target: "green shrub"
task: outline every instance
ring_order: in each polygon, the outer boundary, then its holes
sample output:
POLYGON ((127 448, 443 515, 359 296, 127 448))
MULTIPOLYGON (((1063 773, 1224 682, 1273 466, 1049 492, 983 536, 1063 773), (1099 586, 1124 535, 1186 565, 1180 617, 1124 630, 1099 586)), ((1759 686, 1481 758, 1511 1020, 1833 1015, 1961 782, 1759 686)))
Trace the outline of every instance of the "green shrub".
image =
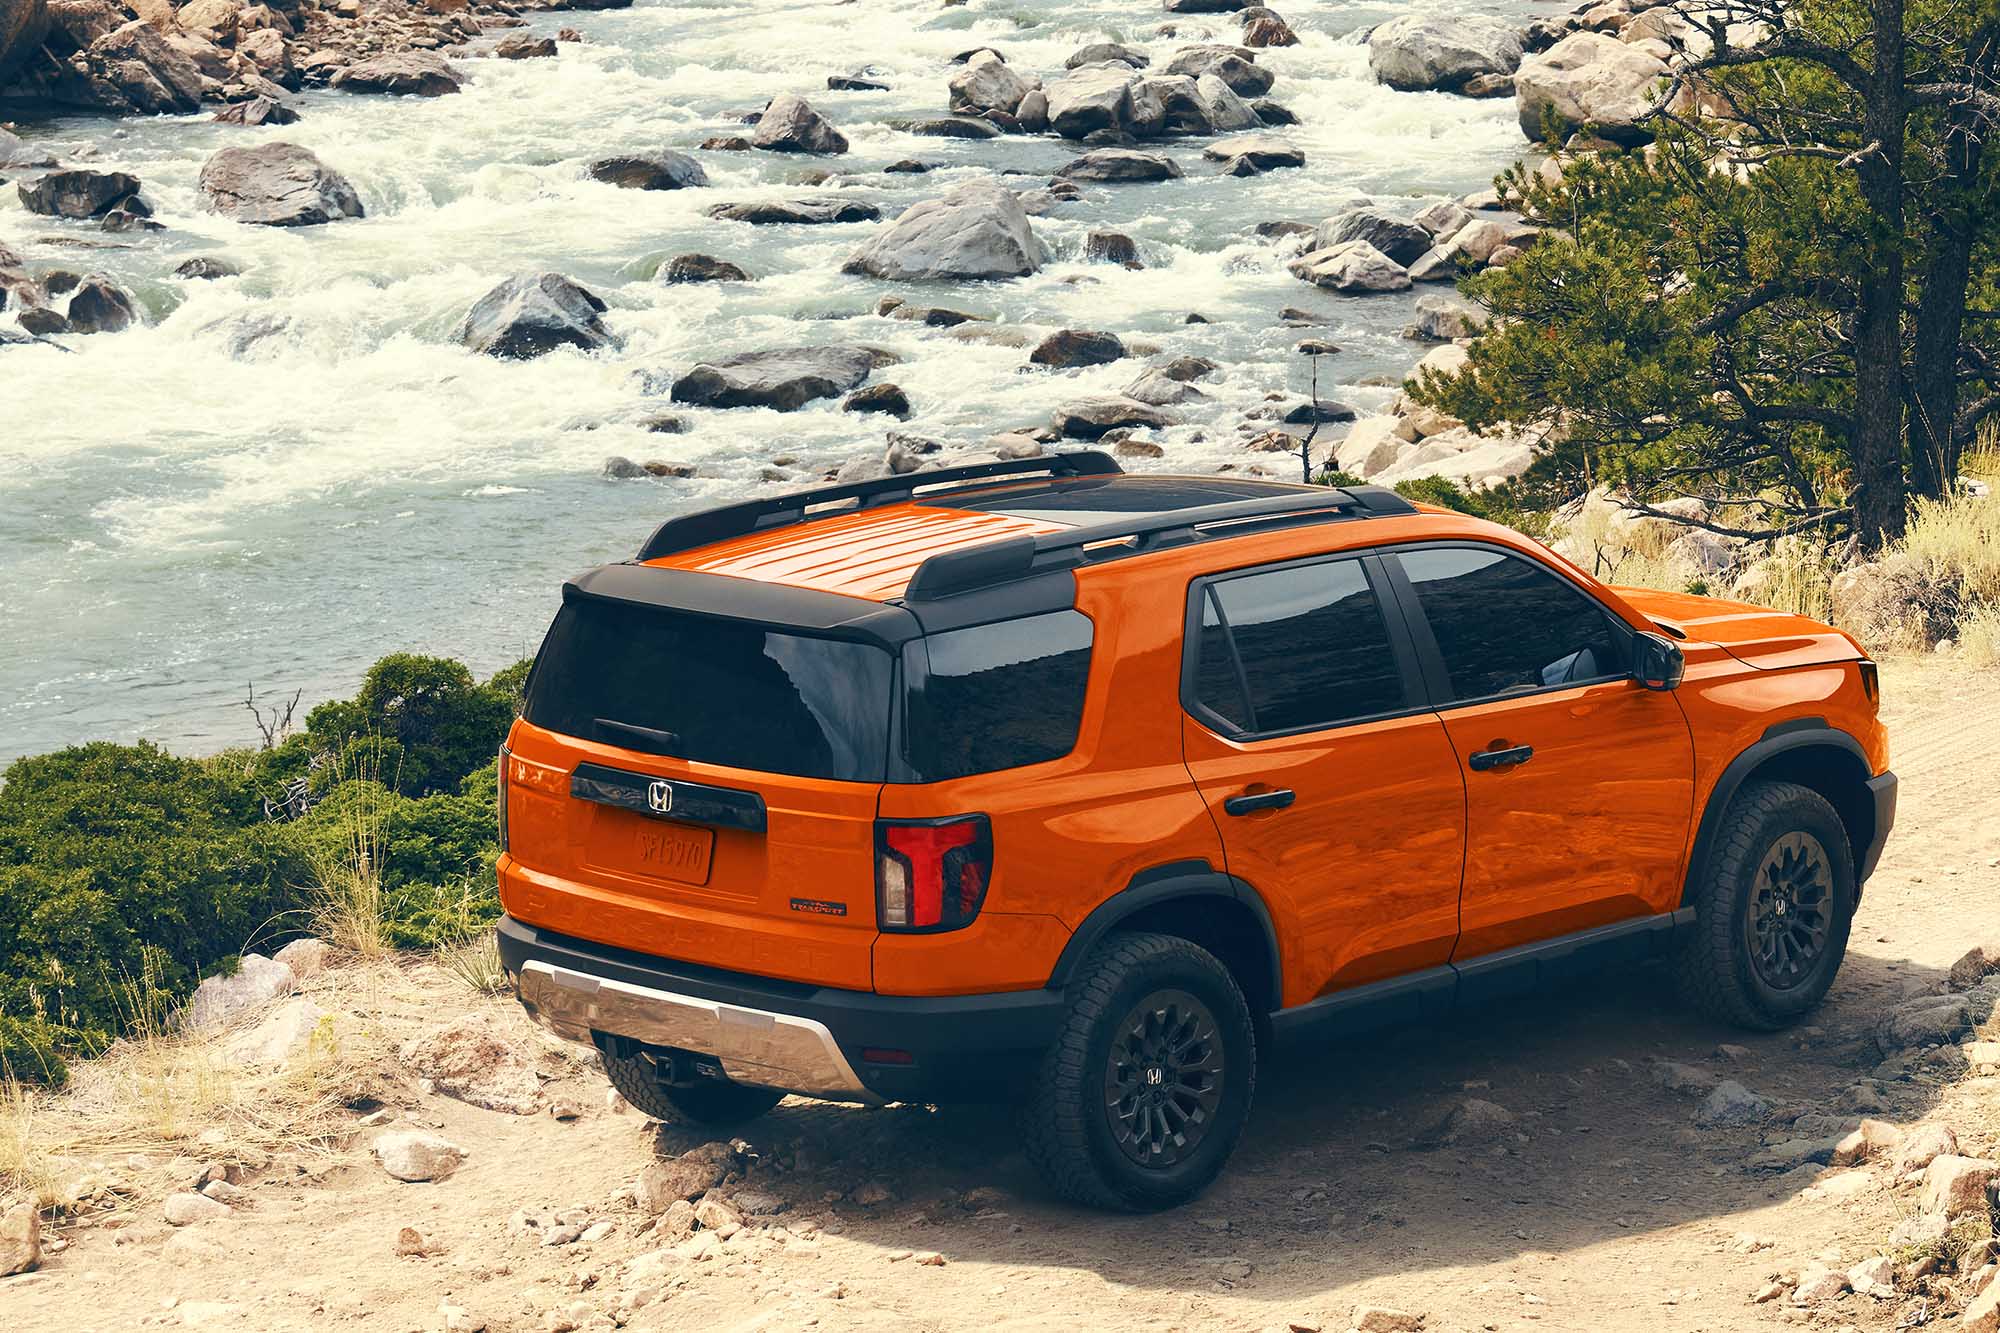
POLYGON ((495 673, 487 682, 488 687, 506 693, 513 701, 517 714, 524 701, 527 682, 533 663, 533 658, 524 658, 495 673))
POLYGON ((91 1045, 73 1031, 61 1029, 36 1016, 14 1017, 0 1012, 0 1081, 11 1079, 22 1082, 39 1083, 60 1088, 67 1080, 68 1071, 63 1051, 86 1052, 91 1045))
POLYGON ((294 846, 282 827, 264 822, 257 786, 239 765, 178 758, 147 743, 129 746, 100 742, 15 761, 0 792, 0 1015, 44 1020, 57 1050, 81 1050, 104 1044, 121 1029, 125 990, 149 953, 157 985, 172 997, 188 995, 204 970, 237 954, 254 935, 280 936, 304 874, 294 846))
POLYGON ((378 766, 373 774, 405 795, 419 796, 438 791, 454 791, 465 776, 493 757, 515 715, 516 696, 505 686, 477 684, 466 666, 456 661, 410 654, 393 654, 374 663, 354 699, 320 704, 307 715, 307 736, 316 751, 341 756, 357 738, 382 738, 399 746, 393 769, 378 766))

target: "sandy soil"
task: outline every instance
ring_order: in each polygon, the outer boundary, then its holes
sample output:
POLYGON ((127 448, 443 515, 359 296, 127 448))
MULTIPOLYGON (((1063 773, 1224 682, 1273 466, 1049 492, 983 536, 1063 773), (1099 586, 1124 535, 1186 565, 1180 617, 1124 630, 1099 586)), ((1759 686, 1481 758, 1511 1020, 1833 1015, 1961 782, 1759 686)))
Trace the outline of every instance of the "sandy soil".
POLYGON ((745 1132, 737 1176, 712 1193, 780 1211, 679 1241, 632 1197, 642 1167, 707 1139, 608 1109, 600 1073, 542 1038, 512 1010, 427 965, 311 982, 346 1006, 354 1051, 379 1051, 456 1013, 486 1008, 536 1054, 544 1102, 575 1101, 578 1119, 487 1111, 429 1092, 385 1053, 364 1083, 401 1124, 435 1129, 469 1154, 453 1176, 433 1184, 395 1182, 370 1160, 371 1129, 355 1129, 321 1150, 250 1153, 234 1215, 173 1229, 160 1201, 230 1149, 201 1143, 75 1164, 119 1181, 115 1206, 48 1229, 63 1247, 35 1274, 0 1281, 0 1329, 78 1333, 158 1326, 215 1329, 791 1329, 1346 1329, 1362 1303, 1422 1314, 1433 1329, 1740 1330, 1787 1324, 1878 1329, 1921 1323, 1957 1306, 1948 1283, 1880 1299, 1850 1294, 1813 1309, 1751 1298, 1775 1276, 1869 1258, 1915 1203, 1880 1165, 1847 1172, 1751 1161, 1767 1144, 1837 1132, 1867 1112, 1901 1123, 1940 1118, 1956 1128, 1964 1154, 2000 1151, 2000 1078, 1971 1076, 1953 1045, 1883 1061, 1868 1037, 1883 1012, 1911 994, 1942 989, 1946 968, 2000 921, 2000 713, 1995 676, 1926 661, 1898 664, 1883 673, 1903 801, 1900 824, 1862 906, 1842 980, 1812 1027, 1749 1037, 1685 1015, 1653 972, 1617 976, 1468 1023, 1282 1056, 1266 1069, 1250 1129, 1229 1171, 1203 1200, 1163 1217, 1105 1217, 1054 1203, 1040 1189, 997 1111, 849 1108, 793 1099, 745 1132), (1697 1127, 1695 1095, 1662 1086, 1659 1060, 1740 1081, 1778 1106, 1771 1121, 1734 1130, 1697 1127), (1439 1147, 1429 1131, 1470 1097, 1506 1110, 1439 1147), (562 1222, 611 1224, 598 1239, 543 1244, 562 1222), (402 1228, 421 1233, 426 1256, 396 1254, 402 1228))

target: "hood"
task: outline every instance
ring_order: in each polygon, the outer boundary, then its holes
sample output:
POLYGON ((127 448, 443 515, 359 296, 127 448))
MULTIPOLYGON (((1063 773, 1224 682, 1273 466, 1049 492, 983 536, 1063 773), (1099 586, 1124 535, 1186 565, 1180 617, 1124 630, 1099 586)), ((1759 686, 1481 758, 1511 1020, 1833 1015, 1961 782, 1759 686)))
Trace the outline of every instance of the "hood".
POLYGON ((1851 637, 1839 630, 1805 617, 1749 604, 1693 595, 1619 586, 1612 590, 1636 611, 1680 637, 1715 644, 1752 667, 1771 670, 1864 658, 1865 654, 1851 637))

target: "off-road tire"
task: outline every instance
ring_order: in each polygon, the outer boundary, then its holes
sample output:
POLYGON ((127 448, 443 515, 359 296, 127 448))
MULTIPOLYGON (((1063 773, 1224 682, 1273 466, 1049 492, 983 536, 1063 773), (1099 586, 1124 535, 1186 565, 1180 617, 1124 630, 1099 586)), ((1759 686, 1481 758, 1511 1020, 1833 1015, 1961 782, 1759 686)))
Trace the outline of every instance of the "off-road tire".
POLYGON ((1677 988, 1686 1001, 1710 1017, 1752 1030, 1774 1031, 1794 1023, 1819 1004, 1834 981, 1845 952, 1857 896, 1853 854, 1844 825, 1832 805, 1816 791, 1790 782, 1756 781, 1745 784, 1733 798, 1716 829, 1689 900, 1696 910, 1695 924, 1678 945, 1674 968, 1677 988), (1755 943, 1754 908, 1761 886, 1775 873, 1766 859, 1779 855, 1787 839, 1796 834, 1809 838, 1822 856, 1827 884, 1825 939, 1792 984, 1775 986, 1763 973, 1755 943))
POLYGON ((1250 1009, 1232 975, 1213 955, 1183 938, 1138 932, 1113 934, 1093 950, 1066 989, 1070 1011, 1015 1115, 1027 1156, 1057 1195, 1088 1206, 1125 1211, 1152 1211, 1184 1203, 1207 1187, 1227 1162, 1247 1120, 1255 1084, 1257 1045, 1250 1009), (1221 1094, 1200 1135, 1181 1160, 1168 1166, 1142 1165, 1122 1149, 1105 1096, 1114 1041, 1122 1040, 1145 1002, 1163 995, 1186 996, 1210 1019, 1222 1066, 1212 1083, 1221 1094))
POLYGON ((605 1053, 601 1061, 612 1086, 643 1114, 665 1122, 724 1128, 751 1121, 772 1109, 786 1095, 779 1090, 717 1080, 684 1087, 666 1086, 659 1081, 654 1065, 643 1056, 615 1057, 605 1053))

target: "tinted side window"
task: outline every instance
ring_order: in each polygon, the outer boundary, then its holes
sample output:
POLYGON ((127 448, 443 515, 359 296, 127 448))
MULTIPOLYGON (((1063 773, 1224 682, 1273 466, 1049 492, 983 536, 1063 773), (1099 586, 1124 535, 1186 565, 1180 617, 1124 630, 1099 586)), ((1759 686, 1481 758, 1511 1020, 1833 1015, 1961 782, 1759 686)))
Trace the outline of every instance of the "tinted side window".
POLYGON ((906 668, 913 687, 908 701, 905 754, 919 781, 934 781, 1039 763, 1064 756, 1074 748, 1083 711, 1093 637, 1091 620, 1077 611, 1064 611, 931 635, 906 647, 906 668))
POLYGON ((1284 567, 1215 582, 1207 587, 1213 603, 1206 609, 1194 681, 1198 701, 1249 731, 1264 733, 1320 727, 1400 709, 1407 705, 1402 676, 1378 604, 1359 561, 1345 560, 1284 567), (1236 684, 1237 663, 1224 656, 1232 643, 1248 693, 1247 708, 1236 684))
POLYGON ((1408 551, 1399 556, 1436 638, 1456 697, 1463 700, 1540 690, 1566 684, 1620 676, 1628 670, 1625 636, 1615 630, 1608 612, 1560 578, 1519 557, 1469 547, 1408 551))

